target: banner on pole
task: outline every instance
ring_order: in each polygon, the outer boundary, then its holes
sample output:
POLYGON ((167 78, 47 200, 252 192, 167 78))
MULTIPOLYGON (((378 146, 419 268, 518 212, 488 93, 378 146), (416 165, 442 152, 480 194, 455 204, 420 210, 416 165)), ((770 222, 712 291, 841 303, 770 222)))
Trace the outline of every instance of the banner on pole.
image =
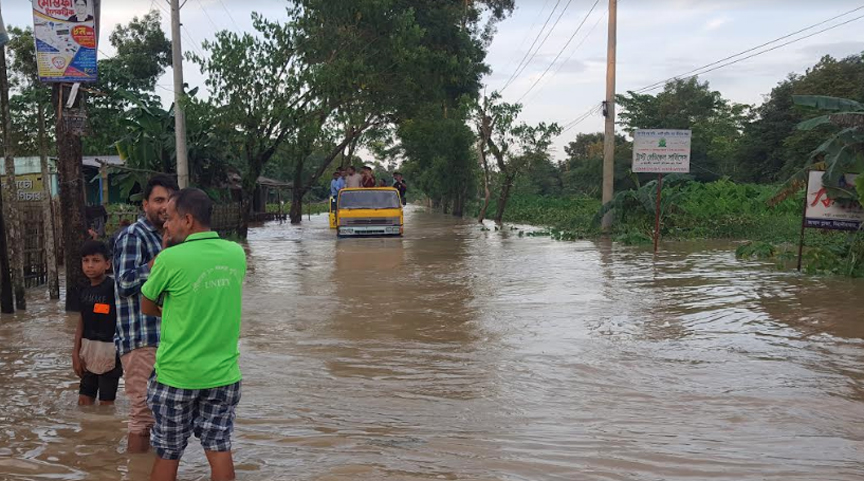
POLYGON ((97 40, 95 29, 94 0, 33 0, 34 34, 39 77, 42 82, 97 82, 97 40))
MULTIPOLYGON (((860 203, 854 202, 847 204, 841 204, 830 198, 828 191, 823 184, 824 171, 810 171, 809 177, 805 217, 805 226, 809 228, 815 228, 839 230, 858 230, 864 222, 864 210, 860 203)), ((841 178, 841 188, 847 186, 854 191, 856 174, 847 174, 841 178)))
POLYGON ((692 132, 687 130, 641 129, 634 132, 634 144, 632 172, 637 173, 690 173, 690 161, 692 132))

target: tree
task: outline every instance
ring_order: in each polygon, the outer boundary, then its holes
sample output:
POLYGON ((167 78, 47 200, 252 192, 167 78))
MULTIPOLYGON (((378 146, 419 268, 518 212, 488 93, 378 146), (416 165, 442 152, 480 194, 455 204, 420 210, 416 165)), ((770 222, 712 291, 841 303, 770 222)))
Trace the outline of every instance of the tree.
POLYGON ((719 92, 711 90, 709 84, 694 78, 686 80, 674 80, 667 83, 663 91, 655 96, 630 92, 616 97, 621 108, 620 119, 627 130, 646 129, 689 129, 693 130, 691 158, 691 167, 695 169, 694 175, 701 180, 712 180, 725 176, 732 176, 736 174, 733 158, 737 141, 748 118, 749 106, 733 103, 723 98, 719 92))
POLYGON ((102 155, 114 151, 114 144, 127 133, 119 119, 126 118, 127 112, 134 104, 126 93, 134 93, 137 99, 143 98, 153 103, 159 102, 158 97, 154 94, 157 81, 171 64, 171 44, 161 27, 161 16, 158 10, 153 10, 141 17, 135 17, 126 25, 117 24, 108 39, 116 51, 115 56, 98 60, 99 79, 93 88, 103 94, 91 96, 89 121, 91 129, 84 143, 84 151, 92 155, 102 155))
POLYGON ((43 242, 45 251, 46 273, 50 299, 59 299, 59 281, 55 239, 54 212, 51 195, 51 178, 48 165, 49 148, 49 133, 47 129, 49 114, 53 112, 50 103, 50 89, 39 81, 33 34, 31 28, 23 29, 13 27, 9 30, 11 37, 8 47, 12 55, 11 65, 16 94, 11 98, 12 118, 16 149, 22 155, 39 155, 43 182, 42 215, 43 242), (33 111, 37 113, 34 120, 33 111))
MULTIPOLYGON (((581 133, 564 148, 568 156, 562 164, 562 186, 565 193, 584 195, 599 198, 601 192, 603 173, 604 142, 605 134, 601 132, 587 134, 581 133)), ((616 135, 615 160, 615 191, 636 187, 631 173, 632 153, 632 143, 622 135, 616 135)))
POLYGON ((804 131, 797 129, 797 125, 806 119, 809 112, 796 105, 793 99, 793 95, 819 95, 843 98, 864 102, 864 53, 839 60, 827 55, 802 75, 792 73, 766 96, 765 102, 754 110, 755 118, 745 125, 742 138, 735 158, 742 179, 755 182, 776 182, 790 177, 809 162, 810 154, 824 139, 828 127, 804 131))
POLYGON ((556 124, 541 123, 535 126, 531 126, 524 123, 515 124, 522 109, 522 104, 511 104, 500 102, 496 92, 491 97, 484 100, 481 109, 475 109, 475 117, 480 128, 480 137, 486 139, 486 147, 496 162, 500 187, 495 222, 500 225, 516 179, 521 174, 550 159, 548 151, 554 138, 561 133, 561 128, 556 124))
POLYGON ((402 123, 399 128, 398 134, 401 141, 400 147, 404 157, 409 160, 404 163, 403 168, 405 174, 410 181, 413 190, 419 190, 429 197, 434 207, 460 217, 464 214, 465 205, 476 183, 477 162, 474 157, 475 138, 462 115, 444 116, 440 110, 430 105, 430 111, 402 123))
MULTIPOLYGON (((822 96, 793 96, 796 105, 823 112, 832 112, 809 119, 797 125, 799 130, 809 131, 824 125, 831 125, 833 131, 824 143, 811 153, 811 160, 824 162, 825 170, 823 182, 833 199, 840 202, 857 202, 864 205, 864 175, 859 175, 856 181, 856 186, 846 185, 845 175, 849 173, 864 174, 864 104, 853 100, 822 96)), ((807 175, 808 168, 802 170, 793 180, 798 186, 802 185, 801 178, 807 175)))

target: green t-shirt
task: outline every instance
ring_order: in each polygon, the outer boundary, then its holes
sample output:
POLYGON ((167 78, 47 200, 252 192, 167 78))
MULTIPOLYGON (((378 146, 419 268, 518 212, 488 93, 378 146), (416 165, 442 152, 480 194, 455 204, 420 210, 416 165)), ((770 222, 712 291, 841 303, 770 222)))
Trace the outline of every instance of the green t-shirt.
POLYGON ((155 302, 164 296, 160 343, 157 351, 155 368, 159 383, 183 389, 206 389, 233 384, 241 380, 238 343, 241 323, 242 287, 246 272, 246 259, 244 249, 236 243, 219 239, 215 231, 190 235, 183 243, 164 250, 157 257, 148 279, 141 289, 142 295, 155 302))

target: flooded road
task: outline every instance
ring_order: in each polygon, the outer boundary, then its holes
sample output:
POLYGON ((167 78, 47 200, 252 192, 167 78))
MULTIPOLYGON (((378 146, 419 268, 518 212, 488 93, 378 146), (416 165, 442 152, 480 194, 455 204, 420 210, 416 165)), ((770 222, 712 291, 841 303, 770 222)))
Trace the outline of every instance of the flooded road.
MULTIPOLYGON (((235 436, 235 456, 240 480, 501 480, 862 480, 864 467, 864 282, 841 279, 813 279, 736 261, 728 245, 667 244, 656 259, 647 250, 584 242, 556 242, 541 238, 521 238, 510 232, 482 232, 476 224, 409 209, 405 239, 335 239, 322 215, 298 228, 275 224, 251 231, 241 354, 244 383, 235 436)), ((58 303, 32 302, 30 313, 0 320, 0 480, 145 480, 151 458, 125 455, 126 398, 122 394, 115 409, 76 408, 77 384, 69 360, 75 320, 60 313, 58 303)), ((209 472, 200 446, 193 440, 181 467, 181 479, 207 479, 209 472)))

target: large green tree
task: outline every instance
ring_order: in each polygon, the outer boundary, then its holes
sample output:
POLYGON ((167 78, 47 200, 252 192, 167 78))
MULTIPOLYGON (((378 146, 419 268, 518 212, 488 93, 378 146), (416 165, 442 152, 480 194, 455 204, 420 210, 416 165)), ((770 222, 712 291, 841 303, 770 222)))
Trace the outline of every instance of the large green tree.
MULTIPOLYGON (((553 139, 563 130, 555 123, 547 124, 542 122, 536 125, 517 122, 522 109, 522 104, 511 104, 500 101, 500 96, 495 92, 489 97, 485 99, 474 107, 474 115, 479 137, 483 143, 478 143, 479 156, 484 166, 484 175, 489 171, 487 156, 494 159, 498 178, 499 191, 495 221, 500 225, 517 178, 524 173, 530 172, 551 162, 549 151, 553 139)), ((481 210, 480 221, 482 222, 488 203, 488 197, 481 210)))
MULTIPOLYGON (((604 143, 605 135, 601 133, 581 133, 564 148, 567 155, 561 166, 562 187, 565 193, 590 196, 599 198, 601 193, 603 174, 604 143)), ((628 189, 635 186, 630 171, 632 163, 632 144, 622 135, 616 135, 615 142, 615 190, 628 189)))
POLYGON ((788 178, 808 163, 811 152, 821 144, 828 130, 827 126, 805 131, 795 127, 812 113, 796 105, 793 99, 794 95, 817 95, 838 97, 864 102, 864 54, 838 60, 830 56, 823 57, 818 63, 803 74, 792 74, 775 87, 760 106, 755 109, 755 119, 746 125, 735 159, 742 179, 754 182, 774 182, 788 178))
POLYGON ((133 93, 137 97, 153 102, 158 101, 155 91, 157 81, 171 64, 171 44, 161 27, 161 17, 159 11, 153 10, 141 17, 134 17, 127 25, 117 24, 109 37, 109 41, 117 53, 112 57, 100 59, 98 63, 99 79, 93 88, 102 94, 90 95, 88 102, 88 114, 90 125, 89 135, 84 138, 84 153, 92 155, 103 155, 115 152, 114 144, 127 133, 120 120, 128 117, 128 112, 133 106, 125 92, 133 93))

